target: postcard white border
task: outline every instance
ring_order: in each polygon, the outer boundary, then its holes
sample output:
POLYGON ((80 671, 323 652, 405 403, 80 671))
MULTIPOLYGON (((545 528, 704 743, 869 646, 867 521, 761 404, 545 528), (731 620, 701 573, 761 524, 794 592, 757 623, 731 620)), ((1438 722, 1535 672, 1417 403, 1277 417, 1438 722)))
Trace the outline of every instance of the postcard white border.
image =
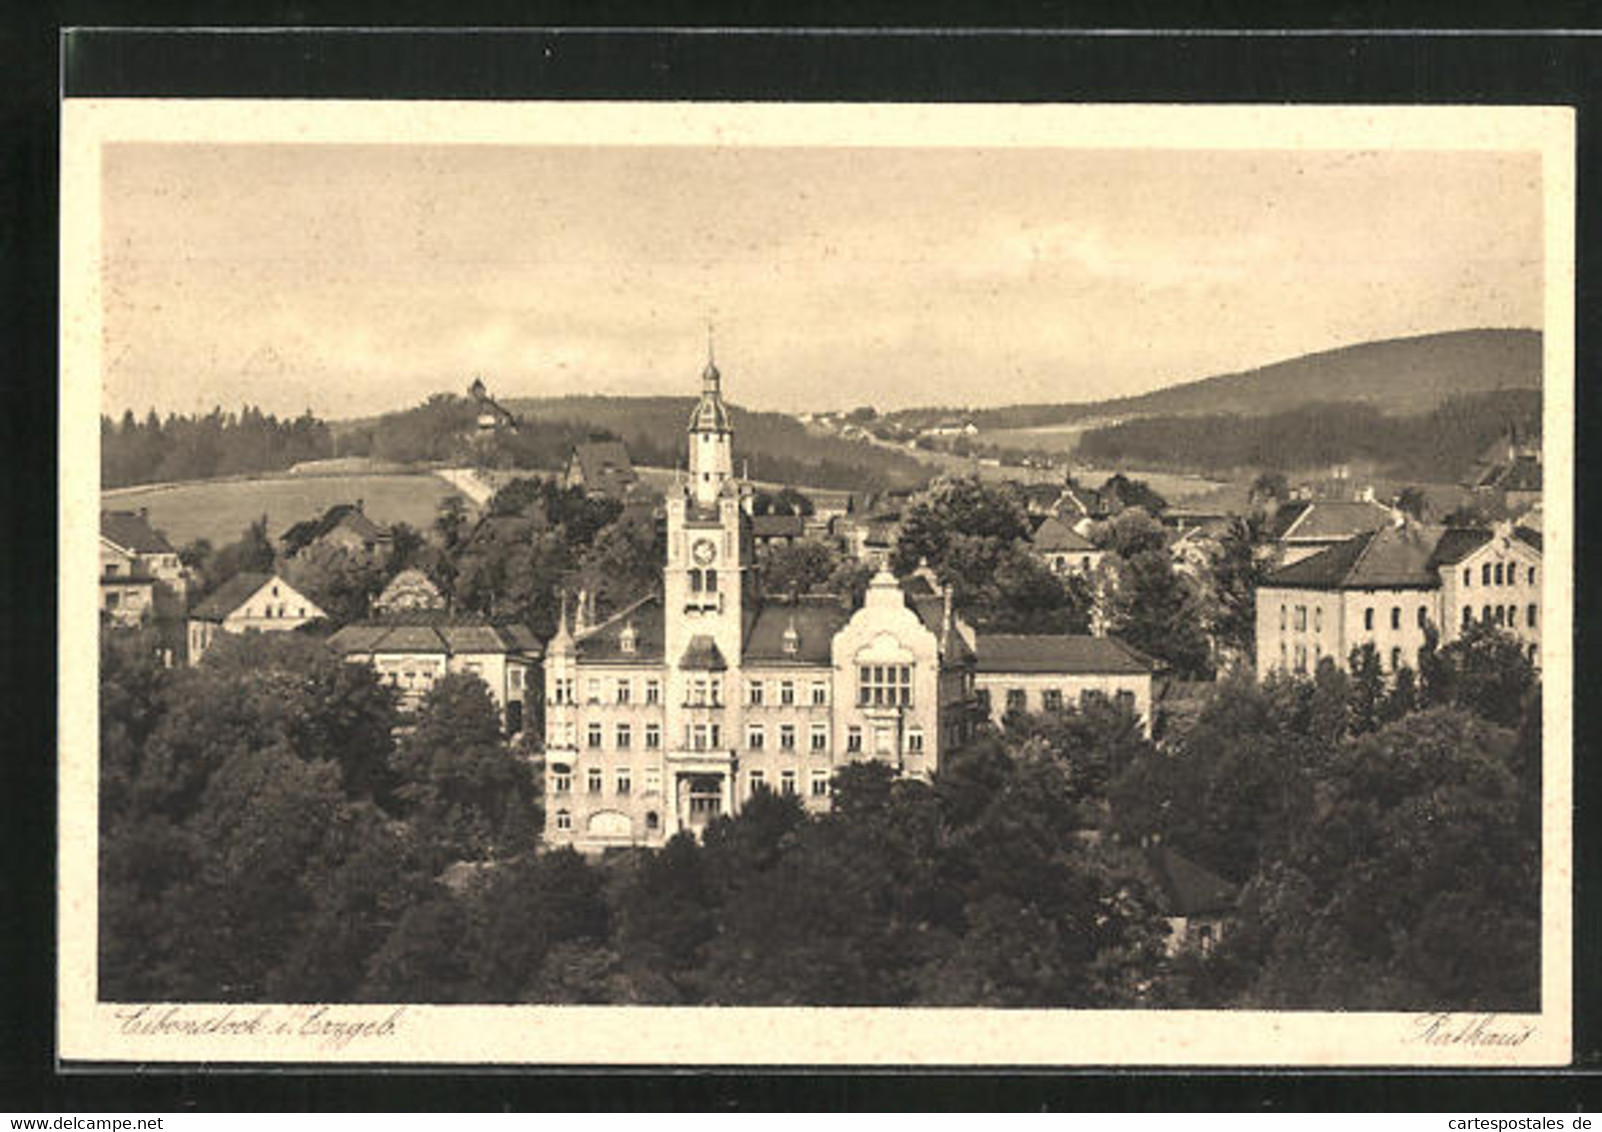
POLYGON ((61 289, 59 799, 58 1052, 64 1062, 376 1062, 579 1065, 983 1065, 1546 1066, 1570 1061, 1572 932, 1571 761, 1574 337, 1575 118, 1570 107, 1203 106, 382 102, 68 99, 63 105, 61 289), (128 1007, 96 1002, 97 661, 96 554, 99 501, 101 147, 115 141, 558 145, 1071 147, 1075 148, 1524 150, 1541 153, 1545 196, 1544 769, 1542 1007, 1540 1014, 1497 1016, 1488 1032, 1528 1035, 1515 1046, 1474 1041, 1475 1015, 1457 1015, 1433 1033, 1460 1040, 1425 1041, 1428 1023, 1418 1015, 1260 1012, 563 1007, 339 1006, 318 1017, 368 1025, 369 1033, 332 1039, 307 1007, 184 1005, 172 1018, 214 1023, 207 1034, 139 1034, 128 1007))

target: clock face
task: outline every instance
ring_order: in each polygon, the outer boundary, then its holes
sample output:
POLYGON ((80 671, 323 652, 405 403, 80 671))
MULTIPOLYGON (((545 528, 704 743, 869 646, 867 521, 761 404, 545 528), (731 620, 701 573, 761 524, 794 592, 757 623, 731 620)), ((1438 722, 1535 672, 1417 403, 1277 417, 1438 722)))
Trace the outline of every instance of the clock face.
POLYGON ((692 547, 692 555, 696 563, 704 566, 712 562, 716 555, 715 545, 711 540, 703 538, 696 541, 692 547))

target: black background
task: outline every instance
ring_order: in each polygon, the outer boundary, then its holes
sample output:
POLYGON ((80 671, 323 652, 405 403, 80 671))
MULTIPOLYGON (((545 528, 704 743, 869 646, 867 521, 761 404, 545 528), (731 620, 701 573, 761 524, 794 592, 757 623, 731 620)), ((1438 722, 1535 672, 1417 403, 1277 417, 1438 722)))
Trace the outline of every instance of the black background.
POLYGON ((1602 38, 1537 31, 1596 22, 1585 4, 1450 12, 1452 34, 1363 31, 1441 18, 1391 3, 1275 7, 1257 32, 1236 6, 1155 4, 939 6, 917 10, 876 3, 771 6, 696 4, 550 6, 472 3, 98 3, 44 5, 0 28, 0 439, 9 464, 0 495, 10 534, 0 550, 0 673, 0 923, 0 1110, 87 1112, 114 1110, 786 1109, 1411 1110, 1474 1112, 1596 1108, 1602 1054, 1598 968, 1602 858, 1596 828, 1596 717, 1584 693, 1591 670, 1585 648, 1599 602, 1576 578, 1575 1067, 1563 1072, 1455 1074, 1145 1071, 715 1072, 407 1070, 319 1071, 61 1069, 54 1063, 54 621, 58 115, 61 96, 872 101, 1418 103, 1575 105, 1578 109, 1577 563, 1585 561, 1596 478, 1582 443, 1599 422, 1590 386, 1602 337, 1598 279, 1602 137, 1602 38), (133 23, 147 28, 234 25, 283 29, 263 33, 116 30, 133 23), (407 31, 447 23, 543 30, 407 31))

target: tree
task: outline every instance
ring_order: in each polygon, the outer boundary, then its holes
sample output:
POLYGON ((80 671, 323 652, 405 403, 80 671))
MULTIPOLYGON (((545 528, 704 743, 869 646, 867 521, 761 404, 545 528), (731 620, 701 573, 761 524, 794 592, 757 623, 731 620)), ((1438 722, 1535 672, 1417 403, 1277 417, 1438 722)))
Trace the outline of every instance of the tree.
POLYGON ((638 511, 626 513, 599 531, 581 556, 579 570, 583 586, 596 595, 600 616, 605 616, 655 588, 659 581, 666 554, 665 533, 649 512, 638 511))
POLYGON ((1395 496, 1394 505, 1397 509, 1420 523, 1424 520, 1427 506, 1427 498, 1422 488, 1415 486, 1406 486, 1395 496))
POLYGON ((758 554, 758 564, 764 589, 769 593, 793 596, 825 590, 845 562, 844 558, 832 544, 806 538, 791 544, 779 544, 763 548, 758 554))
POLYGON ((285 579, 292 585, 313 597, 335 623, 344 624, 361 620, 367 617, 372 600, 381 592, 387 579, 385 569, 370 555, 327 542, 309 546, 287 564, 284 571, 285 579))
POLYGON ((1477 621, 1470 623, 1455 641, 1438 648, 1432 631, 1420 653, 1423 701, 1431 706, 1452 705, 1468 710, 1484 719, 1510 728, 1519 724, 1528 695, 1538 686, 1534 666, 1518 639, 1494 626, 1477 621))
POLYGON ((1298 838, 1282 869, 1261 878, 1247 889, 1240 939, 1226 939, 1222 950, 1244 951, 1260 972, 1240 1004, 1274 1007, 1415 1010, 1526 1010, 1535 1007, 1539 985, 1540 839, 1520 824, 1520 783, 1507 764, 1514 736, 1458 708, 1422 711, 1345 745, 1323 786, 1325 800, 1298 838))
POLYGON ((533 769, 507 749, 501 737, 498 713, 486 685, 475 675, 454 672, 439 679, 424 699, 413 727, 397 748, 393 763, 400 783, 395 792, 421 843, 428 846, 436 870, 455 860, 487 860, 532 849, 537 828, 533 769))
POLYGON ((1285 474, 1275 471, 1264 471, 1257 476, 1251 485, 1250 498, 1254 503, 1283 502, 1289 498, 1289 487, 1285 474))
POLYGON ((1200 626, 1187 579, 1175 572, 1166 550, 1142 550, 1113 570, 1108 629, 1149 655, 1167 662, 1178 676, 1200 679, 1210 675, 1209 644, 1200 626))
POLYGON ((467 527, 467 503, 461 495, 452 494, 443 498, 438 505, 434 526, 446 549, 452 551, 456 550, 461 543, 467 527))

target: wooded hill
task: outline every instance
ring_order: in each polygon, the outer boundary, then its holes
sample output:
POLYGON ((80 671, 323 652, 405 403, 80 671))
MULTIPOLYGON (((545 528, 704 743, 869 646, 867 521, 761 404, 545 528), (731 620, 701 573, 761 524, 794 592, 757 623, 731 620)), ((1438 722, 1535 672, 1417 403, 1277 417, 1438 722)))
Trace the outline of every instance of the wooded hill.
MULTIPOLYGON (((1363 343, 1292 358, 1249 370, 1173 385, 1138 396, 1083 403, 1030 404, 980 410, 964 414, 982 429, 1028 428, 1106 418, 1217 414, 1261 416, 1285 412, 1313 403, 1358 402, 1389 415, 1429 413, 1448 397, 1509 389, 1540 390, 1542 379, 1542 337, 1539 331, 1524 329, 1474 329, 1363 343)), ((954 414, 953 409, 919 409, 889 415, 913 425, 954 414)))

